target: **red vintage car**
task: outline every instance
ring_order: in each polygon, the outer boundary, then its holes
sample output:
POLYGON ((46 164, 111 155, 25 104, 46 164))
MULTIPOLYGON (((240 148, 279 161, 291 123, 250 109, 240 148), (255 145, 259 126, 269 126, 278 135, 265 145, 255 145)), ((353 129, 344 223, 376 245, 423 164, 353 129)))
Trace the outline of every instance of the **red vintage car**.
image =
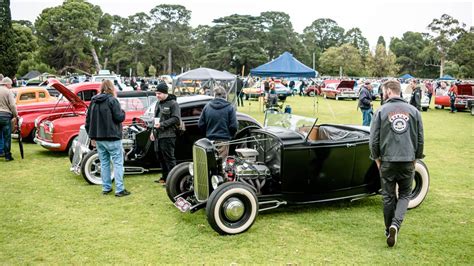
MULTIPOLYGON (((87 108, 87 104, 83 101, 75 94, 70 91, 61 83, 56 82, 51 85, 58 90, 74 105, 72 109, 52 114, 41 115, 36 119, 37 131, 34 141, 46 149, 54 151, 67 151, 79 133, 80 126, 84 124, 87 108)), ((122 107, 126 113, 126 118, 123 125, 131 124, 133 118, 141 116, 150 105, 157 100, 154 92, 137 91, 123 92, 118 91, 117 94, 122 107)))
MULTIPOLYGON (((459 110, 463 110, 468 108, 468 99, 474 99, 474 84, 461 84, 457 85, 458 90, 458 94, 455 100, 455 107, 459 110)), ((435 106, 442 109, 445 107, 450 109, 450 98, 448 94, 447 94, 449 89, 444 90, 437 90, 435 98, 435 106)))
MULTIPOLYGON (((18 113, 20 117, 21 134, 22 138, 33 141, 36 133, 35 119, 40 115, 45 114, 63 113, 69 111, 85 109, 93 96, 100 92, 100 83, 95 83, 87 82, 85 83, 81 83, 68 86, 61 94, 63 94, 64 98, 60 97, 58 101, 54 102, 49 102, 33 103, 33 104, 17 106, 18 113), (69 102, 64 94, 73 94, 82 101, 79 102, 69 102)), ((55 79, 49 79, 50 85, 55 84, 60 82, 55 79)), ((14 138, 17 132, 14 132, 14 138)))
POLYGON ((358 99, 358 95, 357 94, 354 90, 355 81, 349 80, 344 80, 337 83, 332 83, 326 84, 324 88, 322 88, 321 93, 324 97, 325 98, 333 98, 337 100, 342 99, 347 99, 345 98, 354 99, 352 100, 358 99))

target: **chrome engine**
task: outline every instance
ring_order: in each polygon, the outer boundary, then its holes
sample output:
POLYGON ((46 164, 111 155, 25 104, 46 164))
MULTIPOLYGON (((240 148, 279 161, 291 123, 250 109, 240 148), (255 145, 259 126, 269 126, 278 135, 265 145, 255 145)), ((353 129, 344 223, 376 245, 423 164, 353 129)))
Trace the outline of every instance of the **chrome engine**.
POLYGON ((257 161, 258 151, 254 149, 244 148, 242 149, 236 149, 237 156, 228 156, 223 163, 223 167, 226 179, 229 181, 239 181, 247 184, 255 188, 259 195, 262 188, 266 184, 266 179, 272 177, 269 168, 264 164, 257 161))

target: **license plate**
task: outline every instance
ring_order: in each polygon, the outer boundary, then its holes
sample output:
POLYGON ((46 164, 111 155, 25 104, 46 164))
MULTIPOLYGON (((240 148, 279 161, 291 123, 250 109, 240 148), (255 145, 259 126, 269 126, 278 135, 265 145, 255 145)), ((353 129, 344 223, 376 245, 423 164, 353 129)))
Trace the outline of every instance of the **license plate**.
POLYGON ((181 212, 187 212, 191 208, 191 204, 183 198, 181 197, 179 197, 174 204, 181 212))

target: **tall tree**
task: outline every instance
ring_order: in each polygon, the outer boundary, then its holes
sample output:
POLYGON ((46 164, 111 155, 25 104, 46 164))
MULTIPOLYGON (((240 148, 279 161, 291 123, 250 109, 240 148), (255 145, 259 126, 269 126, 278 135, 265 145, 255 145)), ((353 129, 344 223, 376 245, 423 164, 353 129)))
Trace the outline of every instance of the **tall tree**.
POLYGON ((10 4, 10 0, 4 0, 0 2, 0 41, 0 71, 4 76, 13 77, 15 76, 19 64, 18 51, 15 42, 14 38, 12 38, 13 32, 11 18, 10 4))
POLYGON ((344 35, 344 29, 337 24, 334 20, 326 18, 315 20, 312 24, 304 29, 302 39, 303 39, 303 43, 310 54, 314 53, 316 58, 316 66, 318 66, 318 60, 322 53, 329 48, 334 46, 338 46, 343 43, 344 35))
POLYGON ((40 46, 40 53, 43 59, 49 64, 57 69, 65 69, 68 67, 75 67, 80 69, 87 70, 94 64, 96 71, 101 68, 94 45, 99 43, 100 35, 98 31, 99 24, 103 15, 100 7, 91 4, 83 0, 65 0, 61 6, 44 9, 35 22, 35 26, 40 46))
POLYGON ((386 47, 386 43, 384 38, 383 36, 379 36, 377 41, 377 45, 381 44, 382 45, 386 47))
POLYGON ((467 26, 463 23, 461 23, 456 19, 447 14, 443 14, 440 19, 434 19, 428 26, 428 30, 430 28, 433 39, 435 45, 439 54, 440 63, 439 76, 443 76, 445 62, 450 48, 451 48, 461 33, 465 32, 464 27, 467 26))
POLYGON ((367 40, 363 35, 361 30, 360 29, 356 27, 357 28, 352 28, 347 31, 344 36, 344 43, 348 43, 359 50, 361 54, 362 57, 364 57, 368 54, 369 50, 369 44, 367 40))
POLYGON ((190 41, 191 37, 189 22, 191 17, 191 11, 187 10, 184 6, 178 5, 172 5, 162 4, 153 8, 150 12, 150 16, 152 20, 152 28, 151 28, 149 41, 154 47, 157 54, 160 54, 167 59, 167 73, 171 73, 175 72, 185 65, 187 60, 191 57, 190 47, 191 45, 190 41))
POLYGON ((258 36, 263 34, 260 30, 260 18, 247 15, 235 15, 219 18, 214 20, 215 25, 209 29, 209 52, 204 58, 204 63, 208 66, 220 69, 231 69, 238 70, 245 66, 245 70, 267 61, 267 57, 262 47, 261 42, 258 36))
POLYGON ((330 75, 338 75, 341 68, 342 70, 342 75, 351 76, 361 76, 364 72, 362 61, 359 50, 351 45, 349 44, 344 44, 339 47, 331 47, 324 52, 321 56, 320 61, 320 71, 325 74, 330 75))
POLYGON ((437 67, 429 66, 430 58, 431 53, 429 53, 431 45, 431 41, 422 34, 417 32, 405 32, 401 38, 393 38, 390 43, 390 49, 396 56, 396 61, 400 68, 400 73, 409 73, 412 75, 422 77, 436 77, 437 67))
POLYGON ((375 53, 372 57, 371 53, 368 58, 367 71, 370 76, 378 77, 395 76, 398 72, 399 67, 396 63, 396 56, 382 44, 378 44, 376 47, 375 53))
POLYGON ((462 34, 457 42, 453 45, 449 51, 448 55, 459 67, 458 76, 462 78, 474 78, 474 32, 472 29, 470 32, 466 32, 462 34))
POLYGON ((273 59, 281 54, 286 51, 288 51, 294 54, 297 49, 295 49, 295 40, 297 40, 297 34, 294 30, 289 15, 283 12, 275 12, 272 11, 268 12, 262 12, 260 16, 263 35, 259 38, 263 41, 262 42, 264 49, 268 56, 268 59, 273 59))

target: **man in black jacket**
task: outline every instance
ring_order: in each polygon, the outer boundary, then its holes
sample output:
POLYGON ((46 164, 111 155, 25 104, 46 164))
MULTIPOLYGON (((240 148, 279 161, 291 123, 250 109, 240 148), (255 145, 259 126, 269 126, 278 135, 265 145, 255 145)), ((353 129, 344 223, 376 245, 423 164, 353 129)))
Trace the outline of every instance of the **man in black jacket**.
POLYGON ((202 130, 206 132, 206 138, 213 140, 217 147, 221 158, 225 158, 228 154, 228 146, 224 142, 231 140, 237 131, 238 125, 235 108, 230 103, 226 101, 226 91, 222 88, 216 88, 214 91, 214 95, 215 99, 211 100, 204 108, 202 112, 197 126, 202 130))
POLYGON ((371 121, 373 112, 372 106, 372 102, 375 98, 375 96, 373 96, 371 92, 372 88, 370 82, 366 80, 364 84, 361 88, 359 94, 359 98, 358 107, 361 109, 362 113, 363 122, 362 126, 370 126, 371 121))
POLYGON ((122 127, 122 123, 125 119, 125 113, 121 108, 120 104, 116 98, 116 90, 111 80, 103 80, 101 87, 101 93, 93 97, 87 113, 85 127, 92 142, 92 145, 96 145, 101 165, 102 194, 106 195, 112 192, 111 168, 110 165, 112 160, 114 173, 115 185, 116 187, 115 196, 120 197, 129 195, 131 193, 125 189, 123 182, 123 175, 124 171, 123 166, 122 127))
POLYGON ((154 181, 158 183, 165 184, 169 173, 176 164, 175 153, 176 131, 180 123, 180 109, 178 104, 176 101, 176 96, 168 93, 168 87, 165 83, 161 83, 157 86, 156 93, 158 100, 155 109, 155 116, 154 129, 150 137, 151 141, 155 141, 155 149, 157 156, 162 168, 162 177, 158 180, 154 181))

